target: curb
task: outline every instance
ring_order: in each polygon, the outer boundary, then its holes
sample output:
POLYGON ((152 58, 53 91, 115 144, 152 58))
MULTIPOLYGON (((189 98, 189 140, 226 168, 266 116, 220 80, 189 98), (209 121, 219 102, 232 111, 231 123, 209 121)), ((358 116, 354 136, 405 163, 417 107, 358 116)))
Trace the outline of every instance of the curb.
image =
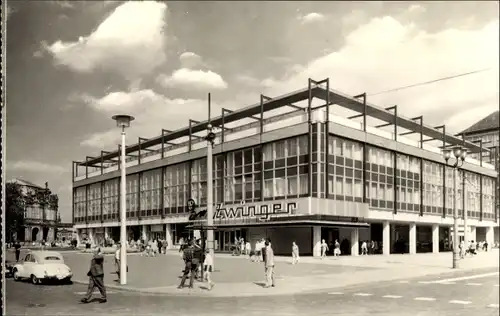
MULTIPOLYGON (((340 285, 321 288, 316 289, 302 290, 286 293, 274 293, 262 289, 263 291, 259 293, 251 293, 240 295, 234 295, 222 294, 218 295, 208 291, 201 292, 197 291, 185 292, 180 291, 178 292, 172 292, 168 293, 154 290, 126 287, 119 285, 111 285, 105 284, 106 288, 127 292, 159 296, 184 297, 204 297, 221 298, 228 297, 243 298, 261 296, 286 296, 304 294, 314 294, 337 289, 342 288, 346 289, 362 287, 372 284, 384 282, 394 282, 402 280, 409 280, 432 276, 451 274, 460 271, 462 272, 475 270, 476 269, 460 269, 456 270, 452 269, 446 271, 436 272, 411 277, 401 276, 384 280, 376 280, 362 281, 355 284, 340 285)), ((88 285, 89 281, 73 280, 73 283, 79 284, 88 285)), ((486 267, 490 269, 495 267, 486 267)))

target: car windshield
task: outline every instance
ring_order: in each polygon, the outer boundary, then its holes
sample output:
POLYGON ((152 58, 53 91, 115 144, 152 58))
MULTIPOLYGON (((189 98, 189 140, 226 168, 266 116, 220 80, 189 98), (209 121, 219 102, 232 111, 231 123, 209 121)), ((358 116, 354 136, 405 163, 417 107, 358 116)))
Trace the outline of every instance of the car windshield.
POLYGON ((46 261, 60 261, 61 259, 59 257, 55 256, 48 256, 43 259, 46 261))

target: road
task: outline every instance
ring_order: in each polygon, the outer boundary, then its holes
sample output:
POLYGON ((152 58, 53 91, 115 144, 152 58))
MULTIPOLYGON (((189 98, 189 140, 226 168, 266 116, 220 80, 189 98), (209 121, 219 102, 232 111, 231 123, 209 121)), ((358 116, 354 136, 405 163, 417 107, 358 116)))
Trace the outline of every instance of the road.
MULTIPOLYGON (((108 295, 108 303, 102 304, 97 303, 81 304, 79 300, 87 289, 84 285, 47 285, 37 286, 27 283, 19 283, 7 278, 7 297, 6 301, 7 315, 170 315, 213 315, 228 316, 237 313, 243 315, 303 315, 312 312, 316 315, 355 315, 420 316, 499 315, 499 281, 498 268, 490 269, 448 274, 444 278, 431 277, 383 283, 290 296, 271 296, 244 298, 178 297, 149 295, 111 290, 108 295)), ((272 293, 272 288, 263 290, 272 293)))

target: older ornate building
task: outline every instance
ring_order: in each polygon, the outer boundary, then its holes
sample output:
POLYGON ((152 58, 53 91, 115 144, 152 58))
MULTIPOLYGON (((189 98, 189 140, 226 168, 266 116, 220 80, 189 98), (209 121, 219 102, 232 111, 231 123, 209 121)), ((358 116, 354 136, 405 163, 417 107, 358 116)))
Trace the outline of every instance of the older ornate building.
POLYGON ((45 187, 43 187, 22 179, 15 179, 8 182, 17 184, 20 186, 24 201, 24 223, 25 227, 24 232, 24 236, 17 236, 20 240, 28 242, 33 241, 39 242, 43 240, 50 242, 56 239, 56 229, 58 221, 58 202, 57 195, 51 194, 46 181, 45 187))

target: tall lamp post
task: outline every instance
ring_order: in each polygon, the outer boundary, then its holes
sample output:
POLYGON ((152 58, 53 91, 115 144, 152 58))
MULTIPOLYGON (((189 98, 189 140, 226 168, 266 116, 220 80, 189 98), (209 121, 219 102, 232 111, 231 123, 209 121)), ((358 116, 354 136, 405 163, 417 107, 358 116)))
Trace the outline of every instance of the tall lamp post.
POLYGON ((207 227, 207 238, 209 254, 214 258, 214 241, 213 218, 213 155, 212 151, 216 135, 213 131, 213 128, 211 122, 211 97, 208 93, 208 114, 207 135, 205 138, 207 142, 207 227))
POLYGON ((126 134, 125 129, 130 127, 130 122, 134 120, 134 117, 127 115, 116 115, 111 118, 116 121, 117 127, 121 128, 121 155, 120 162, 121 160, 120 200, 120 273, 120 284, 123 285, 127 284, 127 264, 126 259, 127 247, 126 224, 126 134))
POLYGON ((452 265, 453 269, 459 268, 458 267, 459 239, 458 236, 458 200, 457 202, 458 194, 458 189, 457 182, 459 169, 463 164, 467 154, 467 149, 460 146, 455 146, 457 147, 443 149, 443 154, 446 164, 453 167, 453 187, 454 191, 453 208, 454 225, 453 234, 453 261, 452 265), (450 162, 450 159, 453 155, 455 162, 453 163, 450 162))

